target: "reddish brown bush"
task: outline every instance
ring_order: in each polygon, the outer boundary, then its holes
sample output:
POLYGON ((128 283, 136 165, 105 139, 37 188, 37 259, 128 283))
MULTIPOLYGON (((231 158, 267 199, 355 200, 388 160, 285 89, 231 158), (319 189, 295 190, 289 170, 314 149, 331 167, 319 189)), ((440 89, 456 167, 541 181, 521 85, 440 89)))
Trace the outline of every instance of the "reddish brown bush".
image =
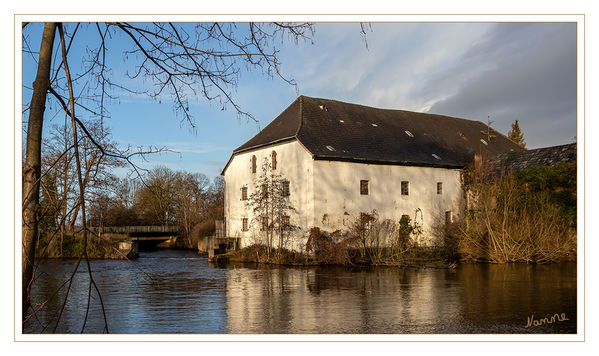
POLYGON ((312 254, 315 261, 320 264, 349 264, 351 261, 349 250, 358 242, 359 238, 355 236, 351 236, 346 232, 342 232, 338 230, 331 233, 326 232, 328 231, 321 231, 318 227, 314 227, 310 230, 310 234, 306 246, 306 251, 310 254, 312 254))

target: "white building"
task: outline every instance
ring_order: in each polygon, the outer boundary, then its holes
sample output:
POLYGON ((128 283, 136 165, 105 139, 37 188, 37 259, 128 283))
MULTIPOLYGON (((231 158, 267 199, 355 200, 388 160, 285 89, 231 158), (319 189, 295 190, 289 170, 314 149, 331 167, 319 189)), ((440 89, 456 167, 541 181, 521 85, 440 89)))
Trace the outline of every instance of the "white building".
POLYGON ((310 227, 318 227, 326 231, 343 230, 362 212, 377 211, 380 220, 388 219, 397 222, 406 214, 423 228, 421 243, 435 244, 435 226, 456 218, 462 209, 461 168, 473 161, 475 154, 494 155, 523 149, 482 122, 431 114, 374 108, 331 100, 300 96, 262 131, 234 151, 222 172, 225 180, 225 233, 227 237, 240 238, 242 247, 261 241, 263 233, 251 206, 247 204, 247 199, 256 188, 255 181, 261 173, 262 162, 267 159, 274 167, 273 171, 288 180, 289 201, 296 210, 289 214, 290 225, 300 227, 291 233, 293 248, 303 250, 310 227))

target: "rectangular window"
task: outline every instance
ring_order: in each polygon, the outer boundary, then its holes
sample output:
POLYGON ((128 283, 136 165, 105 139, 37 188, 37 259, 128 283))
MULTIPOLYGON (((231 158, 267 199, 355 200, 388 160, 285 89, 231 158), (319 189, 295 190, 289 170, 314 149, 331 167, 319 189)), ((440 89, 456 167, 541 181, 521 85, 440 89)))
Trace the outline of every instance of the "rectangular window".
POLYGON ((286 215, 282 217, 282 229, 286 231, 290 229, 290 217, 286 215))
POLYGON ((445 214, 445 221, 446 225, 448 225, 452 223, 452 215, 451 211, 446 211, 445 214))
POLYGON ((443 183, 441 182, 437 182, 437 194, 439 195, 443 194, 443 183))
POLYGON ((261 222, 261 231, 268 231, 269 229, 268 218, 266 217, 262 217, 261 222))
POLYGON ((401 184, 401 195, 409 195, 409 182, 407 181, 402 181, 401 184))
POLYGON ((271 154, 271 164, 272 170, 276 170, 277 164, 277 155, 275 151, 272 151, 271 154))
POLYGON ((248 231, 248 218, 242 218, 242 231, 248 231))
POLYGON ((254 154, 251 158, 251 173, 256 173, 257 166, 256 157, 254 154))
POLYGON ((286 197, 290 196, 290 182, 286 180, 282 182, 282 184, 283 196, 286 197))
POLYGON ((265 199, 268 197, 268 185, 265 183, 261 185, 261 196, 264 200, 265 199))
POLYGON ((360 194, 363 195, 368 195, 369 193, 369 181, 367 180, 360 180, 360 194))
POLYGON ((246 187, 242 187, 241 190, 241 200, 248 200, 248 194, 247 196, 248 188, 246 187))

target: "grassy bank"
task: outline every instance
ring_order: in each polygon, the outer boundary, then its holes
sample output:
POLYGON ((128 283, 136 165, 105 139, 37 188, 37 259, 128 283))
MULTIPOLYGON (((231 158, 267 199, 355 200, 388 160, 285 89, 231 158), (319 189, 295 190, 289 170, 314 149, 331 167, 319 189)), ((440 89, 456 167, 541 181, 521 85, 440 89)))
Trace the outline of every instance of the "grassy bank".
POLYGON ((79 258, 83 253, 85 245, 88 258, 109 259, 119 259, 123 256, 114 250, 117 246, 117 242, 105 239, 98 239, 97 236, 89 235, 86 245, 82 236, 76 234, 46 233, 41 235, 36 250, 36 258, 79 258))
MULTIPOLYGON (((455 260, 446 257, 442 248, 416 247, 407 250, 400 254, 394 254, 388 249, 376 252, 377 259, 365 258, 362 250, 354 248, 338 249, 338 256, 329 255, 324 259, 322 254, 319 255, 282 249, 270 249, 264 245, 254 245, 214 257, 213 262, 237 262, 280 265, 301 266, 328 265, 338 265, 353 266, 358 265, 381 266, 393 266, 417 268, 446 268, 455 266, 455 260)), ((374 256, 375 251, 371 251, 374 256)))

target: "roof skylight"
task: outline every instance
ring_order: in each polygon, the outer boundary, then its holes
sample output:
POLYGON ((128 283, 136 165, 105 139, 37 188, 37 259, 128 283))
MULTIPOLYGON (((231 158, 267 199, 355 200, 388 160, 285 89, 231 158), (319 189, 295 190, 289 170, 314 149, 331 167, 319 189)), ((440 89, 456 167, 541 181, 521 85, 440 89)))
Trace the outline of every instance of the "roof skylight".
POLYGON ((480 139, 480 140, 484 145, 488 145, 488 144, 484 139, 480 139))
POLYGON ((334 152, 335 150, 332 146, 328 145, 325 147, 330 151, 334 152))
POLYGON ((414 136, 410 131, 406 130, 405 129, 405 133, 410 137, 414 137, 414 136))
POLYGON ((440 160, 442 159, 437 155, 433 153, 432 155, 435 159, 440 160))

